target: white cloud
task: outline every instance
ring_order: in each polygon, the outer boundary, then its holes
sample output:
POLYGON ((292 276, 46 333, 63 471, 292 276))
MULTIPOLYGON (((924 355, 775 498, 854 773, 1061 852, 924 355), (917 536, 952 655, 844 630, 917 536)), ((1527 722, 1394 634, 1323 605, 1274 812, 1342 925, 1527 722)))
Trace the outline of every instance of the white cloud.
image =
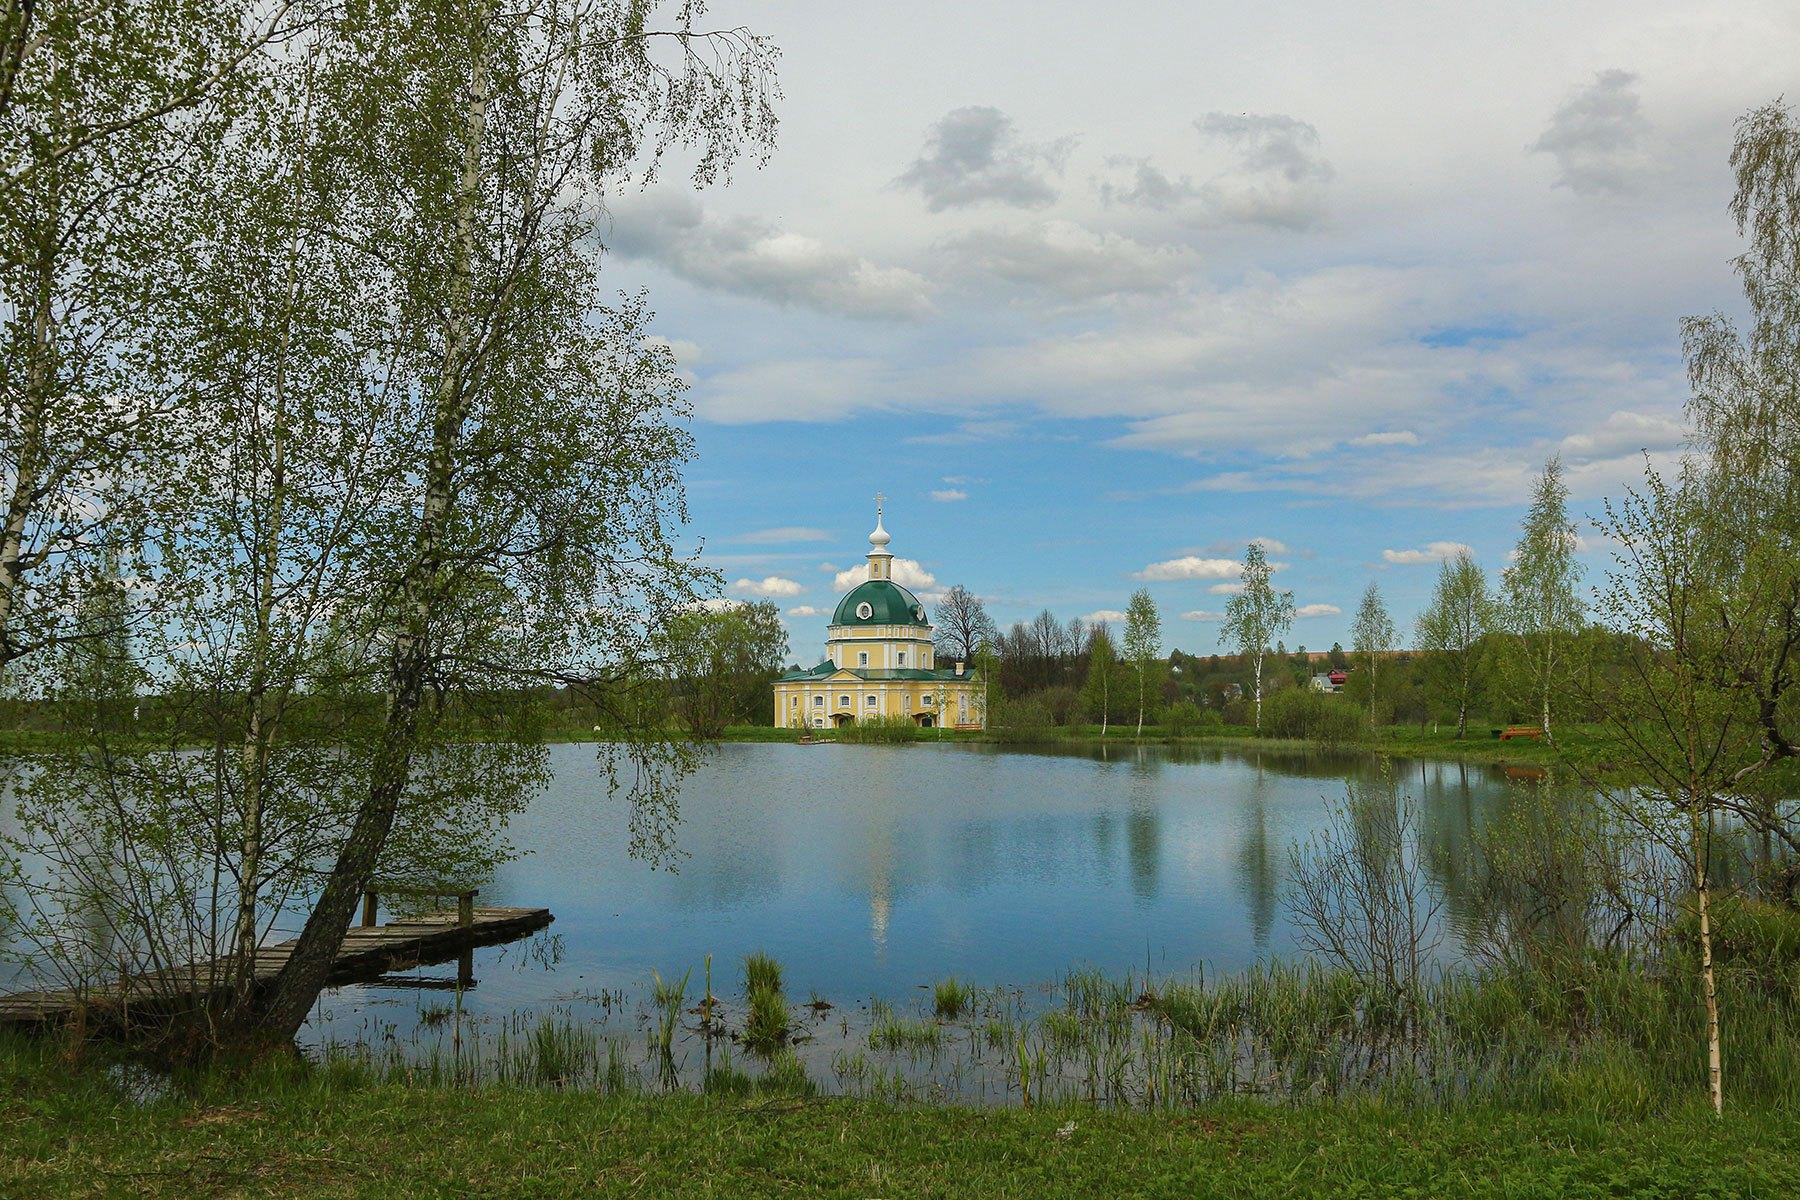
POLYGON ((733 582, 731 589, 741 594, 765 597, 795 596, 801 594, 805 589, 803 585, 796 581, 778 576, 771 575, 759 580, 742 578, 733 582))
POLYGON ((664 190, 619 207, 610 248, 623 257, 653 261, 691 284, 787 306, 798 306, 851 318, 917 320, 932 313, 928 284, 922 276, 903 268, 879 266, 867 259, 805 235, 783 231, 762 220, 746 216, 720 217, 706 213, 695 199, 682 193, 664 190))
POLYGON ((1207 590, 1209 594, 1218 595, 1237 595, 1243 593, 1244 587, 1243 582, 1226 582, 1210 585, 1207 590))
POLYGON ((1614 68, 1597 73, 1593 82, 1581 89, 1556 109, 1542 135, 1528 147, 1529 152, 1549 155, 1558 166, 1557 184, 1584 196, 1617 195, 1638 190, 1651 163, 1648 144, 1650 129, 1635 88, 1638 76, 1614 68))
POLYGON ((1146 581, 1165 581, 1234 578, 1242 572, 1242 565, 1237 560, 1226 558, 1206 558, 1190 555, 1149 564, 1133 574, 1133 578, 1146 581))
POLYGON ((1422 549, 1384 549, 1381 556, 1386 563, 1400 565, 1422 565, 1447 561, 1465 553, 1474 556, 1473 548, 1463 543, 1448 541, 1434 541, 1422 549))
POLYGON ((1096 624, 1100 623, 1115 624, 1124 623, 1127 619, 1127 613, 1118 610, 1106 609, 1100 609, 1083 615, 1082 619, 1090 624, 1096 624))
POLYGON ((952 110, 932 126, 923 151, 895 182, 923 194, 931 212, 988 202, 1028 209, 1045 207, 1055 200, 1058 192, 1050 177, 1060 174, 1074 141, 1066 138, 1038 145, 1020 140, 1009 117, 994 107, 972 106, 952 110))
POLYGON ((1146 245, 1122 234, 1092 231, 1068 220, 1051 220, 1021 229, 992 229, 969 232, 946 241, 940 249, 948 268, 961 275, 991 277, 1030 291, 1033 295, 1063 302, 1134 293, 1154 293, 1168 290, 1194 268, 1195 256, 1186 248, 1146 245))
POLYGON ((1373 432, 1349 439, 1348 445, 1359 447, 1400 446, 1418 446, 1421 441, 1419 435, 1410 430, 1387 431, 1373 432))
POLYGON ((827 615, 829 610, 811 605, 798 605, 785 610, 788 616, 808 618, 827 615))
POLYGON ((1599 426, 1587 432, 1572 434, 1562 440, 1558 448, 1566 459, 1579 464, 1624 455, 1677 450, 1686 444, 1690 434, 1684 422, 1671 417, 1622 410, 1612 412, 1599 426))
POLYGON ((1191 610, 1180 613, 1180 618, 1186 620, 1207 622, 1216 621, 1222 621, 1225 617, 1225 613, 1205 610, 1191 610))
MULTIPOLYGON (((891 570, 894 581, 905 587, 920 593, 923 600, 924 594, 920 589, 934 589, 937 583, 935 576, 914 559, 896 557, 892 559, 891 570)), ((840 592, 845 591, 868 579, 868 565, 865 563, 836 573, 833 583, 834 589, 840 592)))
POLYGON ((951 488, 951 489, 934 490, 930 492, 931 499, 937 502, 946 503, 964 501, 968 499, 968 493, 963 490, 951 488))
POLYGON ((1300 229, 1317 224, 1325 214, 1325 189, 1335 172, 1321 154, 1319 134, 1313 125, 1284 114, 1235 114, 1214 112, 1195 122, 1196 129, 1232 148, 1236 160, 1232 169, 1208 182, 1199 190, 1202 201, 1211 215, 1229 221, 1300 229))
POLYGON ((685 611, 725 612, 744 607, 747 603, 743 600, 727 597, 711 597, 690 602, 680 607, 685 611))
POLYGON ((778 421, 826 422, 840 420, 879 406, 886 364, 871 358, 762 359, 736 369, 701 378, 691 393, 699 416, 726 424, 778 421))
POLYGON ((1296 618, 1308 618, 1341 615, 1341 609, 1337 606, 1327 603, 1311 603, 1296 607, 1294 614, 1296 618))
POLYGON ((1208 147, 1223 154, 1226 161, 1213 176, 1198 184, 1188 175, 1171 176, 1148 157, 1110 156, 1094 184, 1102 203, 1168 214, 1189 225, 1213 226, 1243 224, 1302 230, 1319 224, 1325 216, 1327 187, 1336 173, 1322 153, 1318 130, 1309 123, 1287 115, 1212 112, 1192 123, 1208 147))
POLYGON ((830 536, 826 531, 812 527, 782 526, 748 532, 725 539, 731 542, 749 544, 783 544, 801 542, 813 542, 829 540, 830 536))

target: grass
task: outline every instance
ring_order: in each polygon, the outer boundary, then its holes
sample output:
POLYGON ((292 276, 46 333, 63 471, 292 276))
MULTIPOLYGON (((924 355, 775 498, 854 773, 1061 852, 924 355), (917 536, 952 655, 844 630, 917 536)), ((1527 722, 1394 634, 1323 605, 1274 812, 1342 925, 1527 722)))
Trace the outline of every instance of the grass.
POLYGON ((1653 1120, 1588 1112, 1525 1115, 1481 1108, 1434 1113, 1374 1104, 1272 1108, 1233 1101, 1178 1115, 1056 1107, 975 1110, 812 1098, 790 1078, 778 1086, 751 1079, 724 1064, 710 1094, 660 1096, 416 1087, 370 1082, 353 1072, 270 1070, 232 1079, 202 1079, 153 1104, 134 1104, 97 1072, 65 1069, 52 1051, 0 1052, 0 1194, 24 1200, 54 1197, 241 1195, 375 1198, 452 1195, 561 1196, 1147 1196, 1774 1197, 1790 1193, 1800 1118, 1793 1110, 1732 1111, 1719 1121, 1692 1105, 1653 1120))
POLYGON ((969 985, 951 977, 936 983, 934 990, 934 1010, 937 1017, 946 1020, 955 1020, 973 1003, 974 991, 969 985))
POLYGON ((871 1049, 883 1052, 934 1052, 944 1044, 944 1030, 934 1021, 922 1018, 907 1018, 894 1016, 891 1012, 877 1014, 866 1038, 871 1049))
POLYGON ((753 987, 748 994, 748 1012, 743 1033, 744 1044, 753 1051, 766 1057, 772 1057, 785 1043, 790 1031, 790 1015, 786 999, 780 991, 765 987, 753 987))
POLYGON ((763 990, 778 992, 782 991, 782 968, 778 960, 761 952, 754 952, 746 956, 744 964, 745 980, 745 989, 747 993, 763 990))
MULTIPOLYGON (((1592 728, 1570 725, 1558 731, 1555 745, 1527 738, 1502 742, 1491 735, 1500 722, 1472 723, 1467 738, 1456 740, 1453 727, 1384 726, 1330 746, 1332 751, 1385 753, 1402 757, 1529 766, 1555 764, 1566 754, 1586 759, 1595 744, 1592 728)), ((1209 726, 1177 737, 1168 727, 1146 725, 1142 739, 1134 737, 1132 727, 1113 725, 1105 742, 1124 744, 1139 742, 1184 746, 1303 751, 1320 749, 1321 744, 1298 738, 1260 737, 1250 726, 1209 726)), ((923 730, 916 736, 883 737, 869 736, 840 737, 836 729, 811 730, 814 741, 942 741, 1026 745, 1044 743, 1080 747, 1101 742, 1099 725, 1055 726, 1049 735, 1014 738, 999 730, 923 730)), ((761 726, 733 726, 724 731, 723 740, 734 742, 794 742, 805 731, 761 726)))

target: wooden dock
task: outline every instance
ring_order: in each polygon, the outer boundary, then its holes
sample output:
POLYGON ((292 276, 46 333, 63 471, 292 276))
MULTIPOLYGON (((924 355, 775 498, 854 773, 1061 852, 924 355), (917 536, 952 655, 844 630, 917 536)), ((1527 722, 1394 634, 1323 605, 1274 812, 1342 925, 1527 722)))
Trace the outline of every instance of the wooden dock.
MULTIPOLYGON (((547 926, 554 918, 547 908, 473 907, 471 891, 457 909, 437 911, 376 925, 372 900, 365 905, 365 924, 349 928, 333 965, 327 985, 361 981, 423 965, 459 960, 459 984, 472 987, 471 953, 475 947, 514 941, 547 926)), ((62 1024, 85 1005, 89 1023, 127 1021, 133 1009, 146 1016, 168 1010, 173 1000, 184 997, 196 998, 208 990, 224 991, 229 985, 229 965, 203 962, 180 966, 89 991, 85 997, 73 991, 33 991, 0 996, 0 1026, 62 1024)), ((294 949, 295 939, 260 947, 254 969, 259 986, 272 981, 294 949)))

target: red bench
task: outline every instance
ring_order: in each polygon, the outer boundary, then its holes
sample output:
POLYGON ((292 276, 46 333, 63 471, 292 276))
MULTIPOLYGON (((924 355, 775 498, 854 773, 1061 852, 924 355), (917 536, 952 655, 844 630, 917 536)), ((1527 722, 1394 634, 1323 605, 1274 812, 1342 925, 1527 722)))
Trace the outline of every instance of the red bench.
POLYGON ((1519 738, 1538 738, 1542 736, 1542 729, 1537 726, 1509 726, 1499 733, 1500 740, 1504 741, 1519 738))

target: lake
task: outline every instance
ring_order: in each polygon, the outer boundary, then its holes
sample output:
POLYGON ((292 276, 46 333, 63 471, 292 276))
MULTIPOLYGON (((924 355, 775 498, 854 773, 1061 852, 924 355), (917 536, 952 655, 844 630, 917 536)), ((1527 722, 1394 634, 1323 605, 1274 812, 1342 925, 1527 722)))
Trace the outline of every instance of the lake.
MULTIPOLYGON (((1291 847, 1325 825, 1349 778, 1379 769, 1372 757, 1120 745, 1030 752, 967 744, 889 746, 722 744, 682 786, 678 869, 657 871, 628 857, 624 805, 608 801, 592 745, 553 747, 554 780, 511 827, 522 857, 502 868, 481 902, 550 907, 556 923, 532 942, 480 950, 458 1020, 519 1029, 542 1017, 599 1024, 641 1040, 652 971, 671 981, 691 969, 690 1001, 699 999, 706 955, 712 955, 714 993, 741 998, 743 956, 758 950, 780 959, 793 1003, 819 997, 835 1006, 801 1056, 818 1065, 876 1003, 923 1011, 928 986, 947 976, 1012 993, 1027 1010, 1075 968, 1163 977, 1232 970, 1301 952, 1282 890, 1291 847)), ((1391 767, 1418 802, 1425 868, 1456 922, 1456 862, 1475 831, 1504 809, 1516 783, 1499 767, 1402 760, 1391 767)), ((420 1048, 433 1040, 445 993, 379 984, 338 988, 323 997, 302 1039, 310 1043, 420 1048)), ((417 972, 423 979, 453 979, 449 964, 417 972)))

